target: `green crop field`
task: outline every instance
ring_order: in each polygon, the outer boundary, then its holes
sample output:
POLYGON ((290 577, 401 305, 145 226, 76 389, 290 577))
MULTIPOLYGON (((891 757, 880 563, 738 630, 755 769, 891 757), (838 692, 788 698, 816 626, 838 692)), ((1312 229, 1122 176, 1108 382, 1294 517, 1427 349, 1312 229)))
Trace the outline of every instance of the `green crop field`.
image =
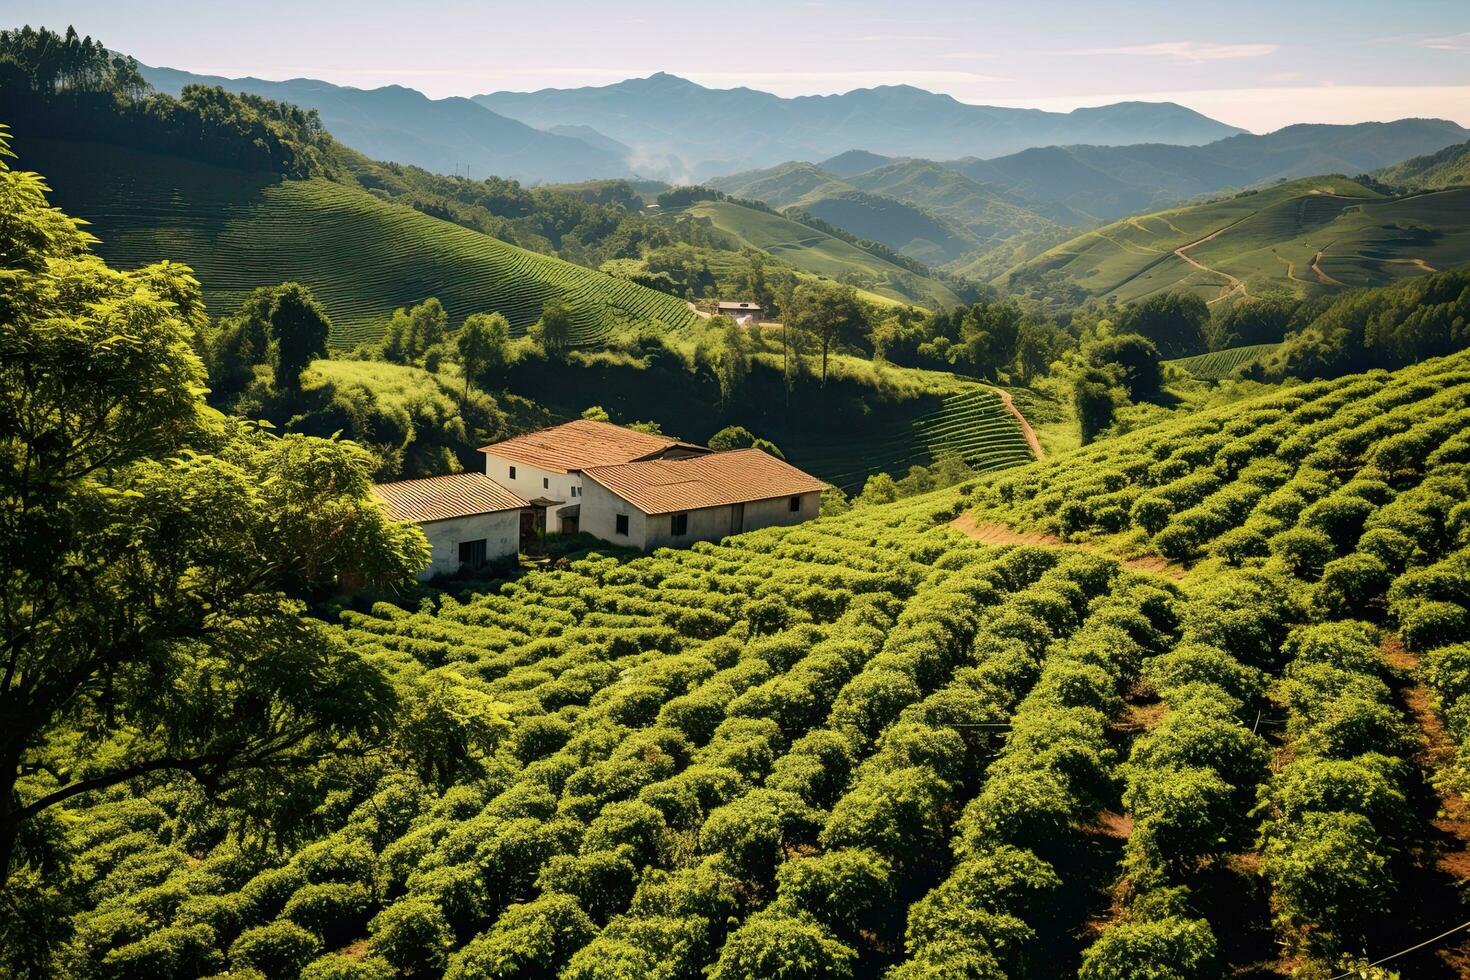
POLYGON ((715 227, 740 243, 771 253, 801 271, 838 280, 856 276, 866 290, 893 300, 933 307, 959 304, 959 297, 945 285, 933 279, 918 275, 834 237, 786 218, 725 201, 698 203, 687 210, 687 214, 710 219, 715 227))
POLYGON ((1235 347, 1213 352, 1165 361, 1167 365, 1201 380, 1223 380, 1237 369, 1260 360, 1278 348, 1279 344, 1270 343, 1235 347))
POLYGON ((1132 217, 1083 234, 1008 272, 1000 281, 1015 284, 1048 272, 1095 295, 1129 301, 1163 290, 1189 290, 1210 301, 1278 293, 1307 295, 1354 286, 1376 285, 1470 261, 1470 189, 1462 188, 1388 199, 1344 177, 1317 177, 1290 182, 1223 200, 1132 217))
MULTIPOLYGON (((409 713, 428 703, 504 720, 497 738, 461 744, 426 776, 394 757, 326 763, 315 811, 279 849, 244 850, 226 834, 199 831, 195 793, 166 783, 138 793, 122 787, 69 801, 61 827, 76 857, 74 961, 82 975, 140 973, 188 958, 190 976, 251 968, 282 976, 557 976, 573 980, 668 976, 745 980, 800 955, 804 977, 1083 977, 1332 974, 1348 958, 1407 948, 1467 918, 1453 865, 1435 859, 1462 844, 1437 830, 1445 795, 1466 785, 1470 745, 1469 646, 1470 355, 1289 388, 897 503, 632 559, 595 553, 565 566, 341 612, 329 628, 393 682, 409 713), (1063 546, 981 546, 950 526, 962 514, 1064 534, 1063 546), (1193 568, 1184 583, 1121 565, 1102 548, 1114 535, 1193 568), (1420 752, 1427 710, 1441 711, 1454 752, 1420 752), (1429 706, 1398 696, 1411 677, 1430 691, 1429 706)), ((1398 975, 1441 979, 1456 975, 1431 946, 1396 961, 1398 975)))
POLYGON ((334 321, 333 344, 344 347, 377 336, 392 309, 437 295, 455 323, 474 312, 501 311, 519 333, 536 321, 547 299, 569 296, 578 309, 577 343, 588 344, 626 324, 656 323, 672 331, 688 326, 693 318, 683 301, 561 260, 520 249, 474 231, 381 200, 364 191, 322 179, 284 180, 111 146, 32 140, 19 142, 20 166, 46 174, 57 206, 92 223, 89 230, 102 241, 96 250, 113 265, 129 267, 164 258, 191 265, 204 285, 212 313, 229 312, 255 287, 295 279, 311 287, 334 321))
POLYGON ((867 477, 880 471, 900 475, 913 465, 925 465, 942 456, 958 455, 977 470, 986 471, 1029 462, 1034 458, 1013 417, 1004 409, 994 389, 980 385, 961 384, 942 396, 940 408, 920 415, 896 413, 874 426, 856 426, 845 433, 813 442, 796 439, 783 440, 782 449, 793 462, 842 488, 859 491, 867 477))

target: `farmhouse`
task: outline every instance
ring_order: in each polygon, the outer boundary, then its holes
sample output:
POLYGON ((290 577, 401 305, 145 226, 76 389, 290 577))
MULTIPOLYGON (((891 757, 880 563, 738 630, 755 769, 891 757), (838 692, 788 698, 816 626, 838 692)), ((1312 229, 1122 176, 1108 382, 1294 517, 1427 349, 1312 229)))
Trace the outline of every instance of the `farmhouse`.
POLYGON ((820 495, 826 483, 758 449, 751 448, 680 458, 658 458, 618 464, 589 467, 583 470, 581 528, 604 540, 645 550, 708 540, 769 526, 798 524, 817 517, 820 509, 820 495))
POLYGON ((712 453, 708 448, 599 421, 582 419, 504 440, 479 449, 485 456, 485 475, 529 503, 529 530, 575 533, 579 528, 583 486, 582 474, 588 467, 622 464, 640 460, 687 457, 712 453))
POLYGON ((728 302, 722 301, 717 303, 716 311, 717 315, 730 317, 740 323, 758 324, 763 321, 765 315, 762 307, 758 303, 742 302, 728 302))
POLYGON ((514 556, 518 553, 522 512, 528 502, 480 473, 462 473, 428 478, 404 480, 374 485, 372 491, 388 515, 396 520, 420 524, 431 547, 431 561, 417 576, 420 580, 460 571, 461 567, 474 569, 499 559, 514 556))

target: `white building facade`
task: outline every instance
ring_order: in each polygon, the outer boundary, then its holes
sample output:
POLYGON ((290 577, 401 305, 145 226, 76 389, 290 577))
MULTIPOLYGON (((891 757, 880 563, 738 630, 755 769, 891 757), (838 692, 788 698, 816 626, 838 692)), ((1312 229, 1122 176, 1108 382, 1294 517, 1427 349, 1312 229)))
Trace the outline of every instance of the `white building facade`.
POLYGON ((513 558, 518 554, 522 514, 528 503, 481 473, 462 473, 430 478, 406 480, 374 485, 372 491, 389 516, 396 520, 419 524, 431 548, 430 562, 416 574, 420 581, 477 569, 513 558))
POLYGON ((710 453, 707 448, 595 420, 582 419, 522 435, 480 448, 485 457, 485 475, 529 504, 535 516, 536 530, 553 533, 572 533, 580 529, 581 504, 584 491, 583 471, 589 467, 662 457, 677 458, 710 453))
POLYGON ((766 527, 798 524, 819 517, 821 492, 828 486, 822 481, 757 449, 745 449, 674 460, 652 460, 586 469, 581 508, 581 529, 608 542, 647 551, 666 546, 676 547, 766 527))

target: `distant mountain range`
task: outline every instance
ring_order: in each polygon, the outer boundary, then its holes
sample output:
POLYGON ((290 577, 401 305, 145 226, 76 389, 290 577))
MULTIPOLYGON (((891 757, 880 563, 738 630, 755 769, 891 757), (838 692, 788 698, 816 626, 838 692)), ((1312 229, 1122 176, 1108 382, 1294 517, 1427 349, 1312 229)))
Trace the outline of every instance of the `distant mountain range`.
MULTIPOLYGON (((990 160, 969 158, 941 163, 919 158, 890 158, 867 151, 849 151, 819 163, 794 162, 709 180, 719 190, 780 208, 795 207, 915 258, 963 274, 990 277, 998 261, 1023 259, 1013 248, 1020 243, 1044 248, 1067 237, 1062 228, 1088 228, 1135 213, 1157 210, 1207 195, 1319 174, 1356 175, 1374 171, 1409 154, 1435 153, 1470 136, 1470 131, 1445 120, 1410 119, 1389 123, 1291 126, 1267 135, 1241 134, 1198 147, 1163 145, 1038 147, 990 160), (982 267, 969 260, 979 253, 990 257, 982 267)), ((1465 165, 1453 147, 1418 165, 1445 174, 1465 165)), ((1410 177, 1390 171, 1389 181, 1414 186, 1442 186, 1450 177, 1410 177)))
POLYGON ((1031 147, 1058 144, 1121 145, 1146 142, 1192 145, 1212 142, 1243 131, 1176 104, 1129 102, 1063 113, 965 104, 951 97, 904 85, 859 89, 839 95, 786 98, 748 88, 712 89, 663 72, 603 86, 475 95, 474 101, 500 114, 544 130, 553 126, 586 126, 635 149, 644 158, 661 161, 671 158, 684 162, 689 180, 794 159, 819 159, 856 148, 883 154, 939 158, 1000 156, 1031 147))
POLYGON ((538 183, 640 175, 682 183, 795 158, 820 159, 858 147, 879 154, 933 157, 992 157, 1052 144, 1122 145, 1143 142, 1195 145, 1231 136, 1242 131, 1172 103, 1122 103, 1064 113, 972 105, 910 86, 883 86, 836 95, 786 98, 746 88, 711 89, 664 72, 600 87, 495 93, 466 98, 432 99, 402 85, 363 90, 305 78, 282 81, 200 75, 176 69, 142 66, 143 75, 160 91, 176 95, 189 83, 213 85, 314 108, 337 139, 371 157, 476 177, 499 175, 538 183))
POLYGON ((415 165, 434 172, 481 178, 498 175, 530 182, 561 182, 633 175, 629 165, 630 149, 592 131, 570 126, 548 132, 505 117, 465 98, 431 99, 413 89, 396 86, 365 90, 305 78, 282 81, 197 75, 171 68, 141 67, 144 77, 158 90, 175 96, 188 84, 212 85, 315 109, 334 138, 371 158, 415 165))

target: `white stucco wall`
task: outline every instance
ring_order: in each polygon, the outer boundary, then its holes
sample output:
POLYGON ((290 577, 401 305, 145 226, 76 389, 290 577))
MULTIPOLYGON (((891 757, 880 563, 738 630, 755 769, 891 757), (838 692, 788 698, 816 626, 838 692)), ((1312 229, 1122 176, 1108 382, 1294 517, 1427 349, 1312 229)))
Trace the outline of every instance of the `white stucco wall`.
POLYGON ((814 492, 799 495, 799 510, 790 511, 789 497, 749 502, 744 505, 744 519, 739 529, 732 527, 734 507, 724 506, 688 510, 688 533, 677 537, 672 535, 672 514, 646 515, 627 501, 593 480, 587 480, 582 501, 580 529, 612 543, 647 550, 665 546, 680 546, 703 540, 717 540, 731 534, 767 527, 798 524, 818 517, 820 509, 820 493, 814 492), (620 513, 629 517, 629 534, 616 534, 616 517, 620 513))
MULTIPOLYGON (((580 473, 564 473, 546 470, 502 458, 486 451, 485 456, 485 474, 492 480, 526 500, 543 498, 562 501, 564 506, 578 505, 581 500, 580 494, 583 481, 580 473), (512 466, 516 469, 516 476, 513 480, 509 474, 512 466), (573 496, 574 487, 579 495, 573 496)), ((558 514, 562 507, 548 508, 548 530, 555 532, 559 530, 558 514)))
POLYGON ((638 548, 644 548, 645 524, 646 516, 626 501, 590 478, 585 484, 581 500, 580 529, 610 543, 638 548), (619 535, 615 532, 617 514, 626 514, 629 518, 629 535, 619 535))
POLYGON ((431 563, 416 576, 421 582, 437 575, 455 574, 459 569, 458 547, 461 542, 485 539, 487 561, 492 562, 518 553, 520 518, 520 510, 510 510, 423 523, 420 525, 431 547, 431 563))

